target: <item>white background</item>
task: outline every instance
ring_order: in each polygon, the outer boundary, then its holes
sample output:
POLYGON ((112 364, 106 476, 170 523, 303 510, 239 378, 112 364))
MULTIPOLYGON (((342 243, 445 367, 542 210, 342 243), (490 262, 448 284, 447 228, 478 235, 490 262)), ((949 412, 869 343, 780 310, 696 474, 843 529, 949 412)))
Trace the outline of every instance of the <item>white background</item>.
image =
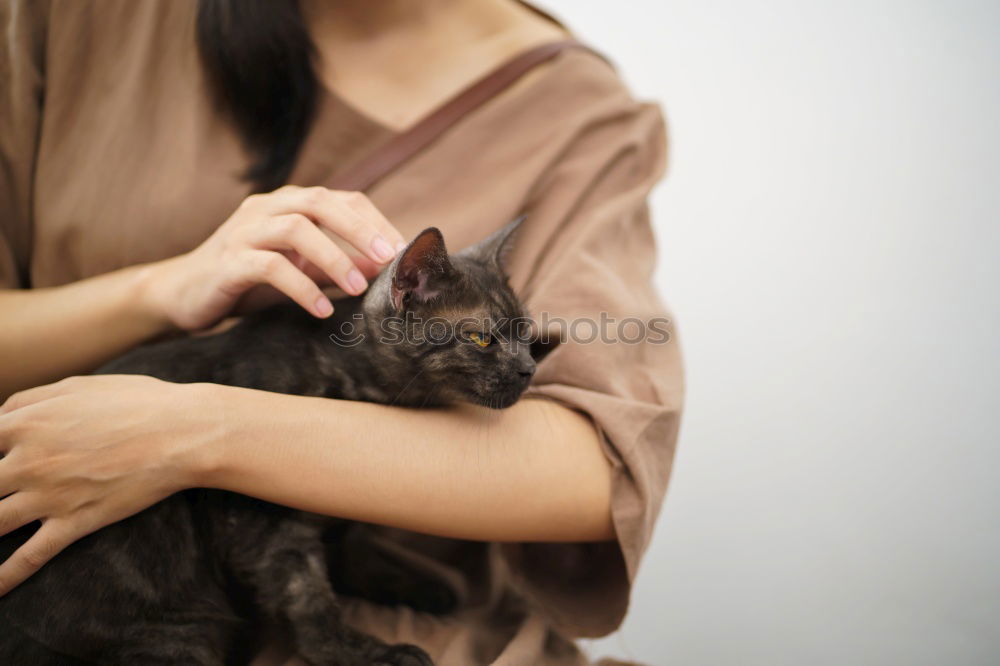
POLYGON ((652 1, 550 0, 541 2, 615 60, 636 95, 663 103, 671 129, 671 172, 653 199, 662 264, 656 281, 677 315, 689 371, 689 397, 674 476, 656 536, 643 564, 629 617, 620 633, 592 645, 594 655, 628 656, 654 665, 934 665, 1000 664, 1000 358, 998 220, 1000 197, 1000 2, 962 0, 652 1))

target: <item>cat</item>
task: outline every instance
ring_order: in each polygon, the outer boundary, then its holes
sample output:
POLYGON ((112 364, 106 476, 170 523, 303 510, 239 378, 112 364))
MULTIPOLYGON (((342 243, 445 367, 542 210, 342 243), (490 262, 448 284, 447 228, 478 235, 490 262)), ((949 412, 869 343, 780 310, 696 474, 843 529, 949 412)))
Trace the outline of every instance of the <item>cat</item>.
MULTIPOLYGON (((255 631, 265 624, 282 627, 298 654, 309 664, 426 666, 432 662, 424 651, 412 645, 388 645, 343 623, 329 574, 322 536, 330 524, 350 522, 308 514, 225 491, 197 489, 183 492, 77 542, 0 601, 0 664, 230 664, 250 661, 255 631)), ((515 404, 529 384, 539 361, 558 341, 526 340, 527 313, 508 283, 503 263, 519 219, 471 247, 449 257, 441 232, 433 227, 422 231, 381 274, 363 296, 336 301, 334 316, 319 321, 291 303, 245 317, 238 325, 220 334, 179 339, 137 348, 96 371, 105 374, 145 374, 180 383, 204 381, 292 394, 356 400, 411 407, 426 407, 466 402, 499 409, 515 404)), ((28 527, 0 538, 0 558, 6 558, 31 535, 28 527)), ((338 578, 352 579, 353 571, 337 571, 338 578)))

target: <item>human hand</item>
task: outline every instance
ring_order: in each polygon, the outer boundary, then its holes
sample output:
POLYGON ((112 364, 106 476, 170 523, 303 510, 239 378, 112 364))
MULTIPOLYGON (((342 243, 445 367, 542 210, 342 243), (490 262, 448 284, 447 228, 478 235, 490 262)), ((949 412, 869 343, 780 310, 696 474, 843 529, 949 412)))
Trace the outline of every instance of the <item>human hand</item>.
POLYGON ((12 395, 0 409, 0 537, 35 520, 43 524, 0 568, 0 597, 30 576, 71 543, 111 523, 122 520, 183 489, 196 485, 195 459, 215 419, 207 417, 203 392, 210 385, 167 383, 147 376, 99 376, 75 377, 12 395))
POLYGON ((149 266, 147 295, 153 308, 174 326, 191 331, 206 328, 218 322, 248 297, 257 305, 272 300, 279 291, 319 318, 332 314, 331 302, 319 287, 333 282, 350 295, 358 295, 367 288, 366 276, 372 277, 393 258, 405 239, 363 193, 336 191, 320 187, 285 186, 271 193, 252 195, 206 240, 191 252, 149 266), (331 235, 342 239, 362 254, 351 257, 332 240, 331 235), (271 293, 261 298, 259 286, 268 286, 271 293))

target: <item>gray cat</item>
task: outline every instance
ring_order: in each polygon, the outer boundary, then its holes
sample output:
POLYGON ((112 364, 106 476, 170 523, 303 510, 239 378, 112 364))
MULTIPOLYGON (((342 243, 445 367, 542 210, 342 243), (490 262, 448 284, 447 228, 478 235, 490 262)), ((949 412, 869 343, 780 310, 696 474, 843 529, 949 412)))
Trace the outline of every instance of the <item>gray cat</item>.
MULTIPOLYGON (((321 538, 334 519, 304 513, 224 491, 190 489, 79 541, 0 601, 0 664, 245 664, 256 647, 255 635, 264 624, 281 627, 304 660, 313 665, 382 664, 424 666, 432 662, 419 647, 389 644, 353 630, 343 622, 327 568, 328 554, 321 538)), ((538 360, 550 347, 547 341, 525 342, 526 313, 503 273, 503 256, 519 220, 465 251, 449 257, 439 230, 425 229, 373 283, 365 296, 338 301, 333 317, 319 321, 295 306, 278 306, 249 317, 230 330, 214 336, 180 339, 139 348, 102 368, 101 373, 149 374, 173 382, 211 382, 286 393, 417 407, 469 402, 497 409, 513 405, 529 384, 538 360)), ((334 571, 336 579, 352 581, 351 589, 378 589, 378 580, 399 580, 381 571, 334 571)), ((30 526, 0 538, 0 558, 6 558, 33 533, 30 526)), ((365 561, 336 554, 329 562, 365 561)))

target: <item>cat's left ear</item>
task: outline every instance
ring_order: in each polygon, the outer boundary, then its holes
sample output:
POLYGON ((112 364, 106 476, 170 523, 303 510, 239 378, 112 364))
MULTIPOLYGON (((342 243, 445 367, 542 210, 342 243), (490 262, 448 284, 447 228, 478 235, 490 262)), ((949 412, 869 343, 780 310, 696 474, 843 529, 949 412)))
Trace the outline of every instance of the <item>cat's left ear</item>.
POLYGON ((502 270, 506 271, 506 260, 512 247, 518 229, 527 217, 522 215, 481 241, 460 251, 456 256, 460 256, 476 260, 485 263, 494 263, 502 270))
POLYGON ((429 301, 441 293, 449 279, 453 276, 454 270, 449 258, 442 234, 437 228, 431 227, 423 231, 404 249, 391 266, 390 294, 392 303, 396 310, 402 310, 406 301, 412 299, 422 302, 429 301))

